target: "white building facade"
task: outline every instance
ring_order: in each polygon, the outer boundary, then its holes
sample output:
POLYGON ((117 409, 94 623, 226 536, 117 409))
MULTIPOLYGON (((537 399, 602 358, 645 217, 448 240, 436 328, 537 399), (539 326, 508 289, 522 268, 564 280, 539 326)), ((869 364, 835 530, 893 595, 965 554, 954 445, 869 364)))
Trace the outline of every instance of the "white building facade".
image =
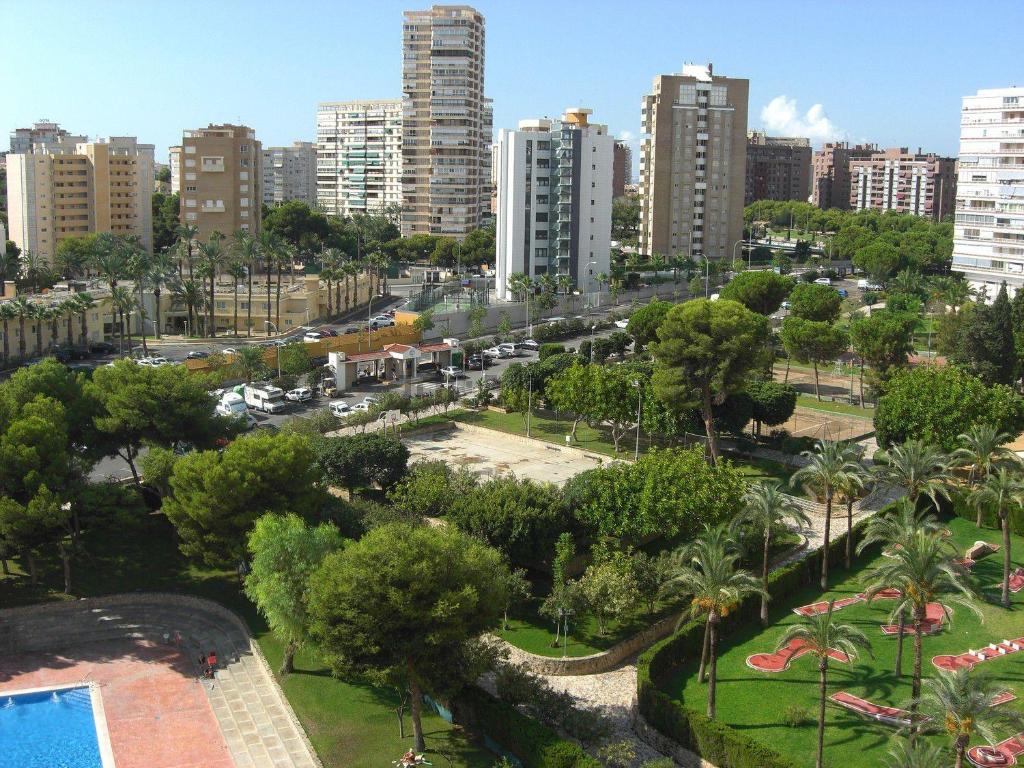
POLYGON ((556 277, 568 274, 575 288, 587 294, 599 290, 595 275, 609 272, 614 141, 606 126, 589 123, 590 109, 572 108, 558 121, 543 119, 521 121, 518 130, 501 129, 495 155, 497 188, 496 233, 496 289, 499 298, 512 299, 509 277, 521 272, 534 280, 546 274, 556 277))
POLYGON ((395 99, 319 103, 317 109, 316 174, 316 201, 324 212, 331 215, 350 216, 356 213, 378 213, 390 206, 402 205, 402 100, 395 99))
POLYGON ((963 273, 973 288, 986 291, 988 300, 992 301, 1004 281, 1012 295, 1024 285, 1024 86, 998 89, 985 89, 963 99, 952 269, 963 273))
POLYGON ((263 204, 272 207, 288 201, 297 200, 312 206, 316 203, 317 196, 316 175, 316 149, 314 143, 297 141, 288 147, 271 147, 263 148, 263 204))

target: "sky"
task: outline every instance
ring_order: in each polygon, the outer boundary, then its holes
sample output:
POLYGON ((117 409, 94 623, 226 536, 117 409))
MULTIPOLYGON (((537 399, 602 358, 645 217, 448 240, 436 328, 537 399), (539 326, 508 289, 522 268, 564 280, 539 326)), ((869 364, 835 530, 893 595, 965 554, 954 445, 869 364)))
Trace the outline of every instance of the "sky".
MULTIPOLYGON (((716 74, 750 79, 748 127, 779 135, 807 135, 815 145, 834 138, 957 155, 960 97, 984 89, 1024 83, 1024 64, 1017 45, 998 31, 1021 28, 1024 4, 1015 0, 779 0, 769 3, 740 0, 636 0, 613 2, 606 0, 480 0, 474 5, 486 18, 485 93, 494 100, 495 131, 529 117, 558 116, 567 106, 589 106, 612 133, 635 144, 640 132, 640 102, 656 75, 679 72, 683 63, 713 63, 716 74)), ((0 52, 0 131, 4 136, 41 118, 57 121, 70 132, 92 136, 128 135, 156 145, 157 161, 166 162, 166 147, 180 142, 182 131, 228 121, 252 126, 265 147, 314 139, 317 101, 400 97, 402 10, 428 7, 410 0, 309 0, 297 3, 224 0, 0 0, 0 29, 6 30, 0 52)))

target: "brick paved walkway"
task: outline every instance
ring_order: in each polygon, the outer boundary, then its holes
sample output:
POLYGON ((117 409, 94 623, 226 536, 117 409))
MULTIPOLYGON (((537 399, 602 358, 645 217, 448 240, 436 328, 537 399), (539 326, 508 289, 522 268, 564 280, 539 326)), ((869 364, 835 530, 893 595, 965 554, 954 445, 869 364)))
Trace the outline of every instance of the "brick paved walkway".
MULTIPOLYGON (((141 593, 0 611, 0 654, 6 661, 0 669, 0 688, 11 690, 25 685, 11 685, 17 675, 24 675, 43 662, 59 669, 62 659, 73 659, 91 652, 97 668, 114 659, 95 654, 98 648, 114 654, 128 640, 161 655, 177 669, 177 677, 189 677, 191 686, 202 686, 234 768, 320 768, 320 762, 240 618, 215 603, 185 596, 141 593), (220 666, 213 681, 199 677, 199 656, 215 649, 220 666)), ((188 744, 196 735, 182 735, 182 761, 166 764, 182 768, 220 768, 220 763, 186 762, 188 744)), ((161 710, 174 714, 174 700, 158 696, 161 710)), ((116 675, 106 685, 117 683, 116 675)), ((115 745, 115 761, 120 759, 115 745)))

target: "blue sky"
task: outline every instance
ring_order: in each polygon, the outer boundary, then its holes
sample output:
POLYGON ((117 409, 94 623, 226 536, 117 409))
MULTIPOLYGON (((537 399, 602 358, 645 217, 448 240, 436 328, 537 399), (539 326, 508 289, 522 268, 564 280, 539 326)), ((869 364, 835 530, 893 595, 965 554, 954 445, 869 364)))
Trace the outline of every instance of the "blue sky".
MULTIPOLYGON (((527 117, 558 114, 567 106, 589 106, 614 134, 634 138, 639 132, 639 103, 655 74, 678 71, 683 62, 713 62, 718 73, 750 79, 749 125, 778 134, 801 131, 817 142, 832 137, 957 154, 959 98, 980 88, 1022 84, 1024 72, 1017 45, 998 31, 1019 29, 1024 19, 1024 2, 982 0, 890 0, 678 1, 482 0, 475 5, 487 19, 486 91, 495 103, 495 131, 527 117)), ((45 117, 90 136, 134 135, 157 146, 157 160, 166 161, 166 147, 179 141, 183 129, 239 120, 254 127, 265 146, 313 139, 317 101, 400 97, 402 11, 427 5, 386 0, 282 2, 199 0, 0 0, 0 29, 6 30, 0 52, 0 133, 45 117)))

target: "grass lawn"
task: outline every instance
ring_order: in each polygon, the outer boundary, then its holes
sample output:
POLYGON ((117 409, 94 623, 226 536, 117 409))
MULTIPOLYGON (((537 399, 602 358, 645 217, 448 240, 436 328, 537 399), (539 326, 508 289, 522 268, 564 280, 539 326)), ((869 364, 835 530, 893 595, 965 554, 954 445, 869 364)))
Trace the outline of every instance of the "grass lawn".
MULTIPOLYGON (((174 531, 160 514, 105 529, 94 528, 82 537, 87 557, 80 558, 74 569, 74 594, 69 598, 62 594, 61 565, 53 555, 41 560, 39 568, 45 583, 34 589, 16 563, 11 576, 0 576, 0 606, 7 607, 51 600, 69 599, 130 591, 167 591, 193 594, 215 600, 237 611, 247 622, 273 670, 279 666, 283 647, 239 589, 235 573, 198 567, 185 560, 178 551, 174 531)), ((399 737, 394 694, 387 690, 336 680, 312 650, 303 650, 296 656, 295 672, 282 682, 284 691, 326 768, 375 768, 400 756, 411 744, 411 722, 406 715, 406 740, 399 737)), ((428 749, 436 765, 448 765, 436 750, 442 749, 452 757, 452 765, 467 768, 486 768, 494 764, 494 755, 466 741, 465 737, 426 708, 423 723, 428 749)))
MULTIPOLYGON (((775 674, 754 672, 744 661, 752 653, 773 651, 785 627, 801 620, 790 610, 823 598, 817 587, 809 587, 772 607, 768 629, 755 623, 724 639, 718 665, 718 719, 756 738, 804 767, 814 765, 818 687, 817 665, 809 655, 796 659, 787 671, 775 674)), ((905 643, 902 679, 893 677, 896 639, 882 636, 878 625, 887 622, 891 602, 881 601, 873 605, 860 603, 843 609, 837 616, 863 630, 871 640, 874 659, 864 653, 850 665, 832 662, 829 668, 829 694, 844 690, 880 705, 904 706, 910 695, 910 675, 913 657, 913 638, 909 635, 905 643)), ((984 623, 964 608, 957 609, 950 626, 934 637, 924 637, 924 677, 937 673, 930 660, 936 654, 954 654, 1024 634, 1024 592, 1013 596, 1013 610, 1006 611, 993 602, 983 604, 984 623)), ((846 768, 873 768, 881 764, 894 729, 865 719, 830 703, 826 715, 825 765, 846 768)), ((1024 653, 980 664, 974 674, 991 675, 1022 698, 1003 706, 1021 708, 1024 697, 1024 653)), ((706 686, 697 682, 696 673, 699 657, 687 662, 666 689, 703 713, 706 700, 706 686)), ((979 588, 989 601, 998 601, 1001 572, 1001 553, 982 559, 975 567, 979 588)), ((1000 542, 1000 533, 992 529, 977 530, 972 523, 957 518, 949 523, 958 551, 977 540, 1000 542)), ((832 575, 833 588, 825 597, 845 597, 863 590, 863 564, 849 573, 840 571, 832 575)), ((1024 538, 1013 537, 1014 565, 1024 563, 1024 538)), ((934 736, 938 743, 949 746, 948 738, 934 736)))
MULTIPOLYGON (((620 442, 622 451, 616 455, 608 428, 591 428, 583 421, 577 426, 577 441, 572 443, 573 447, 622 459, 632 459, 636 431, 629 432, 620 442)), ((521 436, 526 436, 525 420, 522 414, 487 410, 478 412, 466 412, 457 416, 455 420, 521 436)), ((773 478, 787 484, 793 471, 780 463, 765 459, 729 454, 727 456, 737 468, 751 479, 773 478)), ((565 446, 565 435, 570 433, 572 424, 570 420, 541 417, 535 414, 531 419, 531 438, 565 446)), ((655 443, 641 433, 640 452, 645 453, 655 443)))

